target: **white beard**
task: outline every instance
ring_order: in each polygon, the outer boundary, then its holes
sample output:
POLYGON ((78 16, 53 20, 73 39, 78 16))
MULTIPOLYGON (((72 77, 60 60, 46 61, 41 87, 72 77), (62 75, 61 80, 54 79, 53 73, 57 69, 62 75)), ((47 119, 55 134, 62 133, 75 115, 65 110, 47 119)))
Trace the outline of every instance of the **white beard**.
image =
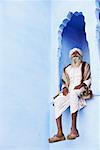
POLYGON ((72 60, 72 65, 76 67, 78 67, 82 61, 82 58, 80 57, 74 57, 70 60, 72 60))

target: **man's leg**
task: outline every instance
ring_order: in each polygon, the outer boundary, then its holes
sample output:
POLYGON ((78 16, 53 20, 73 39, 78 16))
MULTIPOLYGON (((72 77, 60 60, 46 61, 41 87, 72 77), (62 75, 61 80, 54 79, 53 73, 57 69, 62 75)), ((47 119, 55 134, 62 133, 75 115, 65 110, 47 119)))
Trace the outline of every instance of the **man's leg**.
POLYGON ((69 135, 67 137, 68 140, 71 140, 77 138, 79 135, 77 128, 77 111, 74 113, 72 113, 72 122, 71 131, 69 135))
POLYGON ((79 99, 77 93, 74 91, 73 90, 70 94, 70 106, 72 121, 71 132, 70 133, 67 137, 67 139, 74 139, 79 136, 77 128, 77 119, 78 105, 78 101, 79 99))
POLYGON ((62 124, 62 115, 56 119, 57 128, 58 132, 57 130, 57 136, 59 137, 63 135, 62 124))
POLYGON ((78 90, 74 90, 71 92, 70 99, 71 97, 70 104, 72 114, 71 118, 72 116, 72 124, 71 131, 74 132, 78 132, 77 129, 77 119, 78 107, 79 103, 78 105, 79 99, 78 95, 79 97, 80 95, 80 93, 84 91, 84 88, 82 88, 78 90), (74 112, 74 113, 73 114, 73 112, 74 112))
POLYGON ((69 107, 69 96, 67 99, 67 96, 65 96, 61 94, 62 95, 60 95, 55 99, 54 103, 55 111, 55 115, 57 127, 57 134, 52 137, 48 139, 50 143, 56 142, 60 141, 65 140, 65 137, 63 133, 62 126, 62 115, 63 111, 69 107))
POLYGON ((77 134, 77 112, 73 113, 72 114, 72 124, 71 131, 75 133, 76 132, 77 134))
POLYGON ((65 137, 62 130, 62 115, 60 116, 56 119, 57 129, 58 130, 56 135, 55 135, 52 137, 48 139, 49 143, 51 143, 65 140, 65 137))

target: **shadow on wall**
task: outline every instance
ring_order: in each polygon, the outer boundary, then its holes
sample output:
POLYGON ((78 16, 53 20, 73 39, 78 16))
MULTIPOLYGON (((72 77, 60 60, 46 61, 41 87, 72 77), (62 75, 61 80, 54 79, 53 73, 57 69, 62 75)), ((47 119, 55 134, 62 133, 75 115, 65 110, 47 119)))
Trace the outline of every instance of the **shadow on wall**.
POLYGON ((85 61, 89 62, 90 58, 89 57, 89 48, 88 43, 86 39, 85 26, 84 16, 83 16, 82 12, 76 12, 73 14, 72 12, 68 12, 70 13, 68 14, 66 19, 64 20, 63 21, 59 28, 58 34, 59 36, 58 38, 59 42, 59 46, 58 50, 60 55, 59 58, 59 81, 60 79, 59 85, 60 91, 61 89, 62 84, 61 81, 63 68, 69 64, 70 63, 69 54, 70 49, 74 48, 75 47, 82 49, 84 56, 84 61, 85 61))

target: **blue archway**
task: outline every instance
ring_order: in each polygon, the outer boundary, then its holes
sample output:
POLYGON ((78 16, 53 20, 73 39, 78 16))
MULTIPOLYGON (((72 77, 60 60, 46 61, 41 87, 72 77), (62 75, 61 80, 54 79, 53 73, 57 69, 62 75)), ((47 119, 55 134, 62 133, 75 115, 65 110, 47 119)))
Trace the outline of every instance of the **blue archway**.
POLYGON ((63 68, 70 63, 69 54, 70 49, 74 48, 75 47, 82 49, 84 56, 84 61, 90 62, 89 61, 89 46, 86 38, 85 25, 85 20, 83 15, 82 12, 74 12, 76 13, 69 12, 69 15, 68 13, 67 17, 60 26, 59 29, 59 39, 58 37, 59 41, 59 54, 60 52, 59 61, 59 87, 61 91, 62 82, 61 84, 61 81, 63 68))

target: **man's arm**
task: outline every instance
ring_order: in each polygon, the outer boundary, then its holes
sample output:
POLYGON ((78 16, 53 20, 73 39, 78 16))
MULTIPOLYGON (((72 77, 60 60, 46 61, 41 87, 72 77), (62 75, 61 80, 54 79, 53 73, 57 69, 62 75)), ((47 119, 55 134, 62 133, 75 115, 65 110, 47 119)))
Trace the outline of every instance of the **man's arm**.
POLYGON ((88 64, 86 64, 84 71, 84 79, 83 84, 84 82, 87 86, 88 88, 90 86, 91 82, 91 74, 90 65, 88 64))
POLYGON ((62 76, 62 92, 64 96, 65 94, 65 97, 68 93, 69 79, 69 77, 67 73, 66 69, 68 66, 64 68, 62 76))
POLYGON ((90 65, 86 63, 83 74, 83 78, 82 83, 79 84, 81 85, 75 86, 74 90, 75 89, 79 89, 84 86, 85 87, 89 87, 91 83, 91 76, 90 65))
POLYGON ((74 89, 79 89, 84 86, 84 87, 87 86, 85 83, 81 83, 81 84, 77 86, 76 85, 74 89))
POLYGON ((63 69, 62 80, 62 90, 64 87, 68 88, 69 84, 69 76, 66 70, 69 65, 63 69))

